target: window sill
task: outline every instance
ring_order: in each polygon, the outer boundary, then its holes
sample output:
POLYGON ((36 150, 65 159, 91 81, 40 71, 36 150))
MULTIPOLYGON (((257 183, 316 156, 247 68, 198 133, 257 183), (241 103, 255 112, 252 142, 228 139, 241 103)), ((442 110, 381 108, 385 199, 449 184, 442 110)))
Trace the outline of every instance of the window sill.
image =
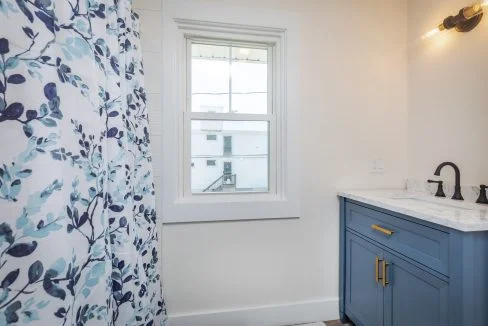
POLYGON ((300 212, 299 202, 286 199, 277 199, 271 199, 252 201, 222 201, 204 202, 193 200, 181 200, 163 206, 163 223, 167 224, 208 222, 225 221, 262 220, 299 218, 300 212))

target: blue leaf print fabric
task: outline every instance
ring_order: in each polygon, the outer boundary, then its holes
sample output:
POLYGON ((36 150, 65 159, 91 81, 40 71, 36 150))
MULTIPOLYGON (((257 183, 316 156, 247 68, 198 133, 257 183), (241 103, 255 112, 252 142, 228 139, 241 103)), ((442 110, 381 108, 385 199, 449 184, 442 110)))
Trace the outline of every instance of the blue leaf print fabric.
POLYGON ((0 325, 166 325, 166 309, 161 285, 158 249, 158 221, 156 213, 145 90, 140 44, 139 20, 129 0, 0 0, 0 319, 0 325))

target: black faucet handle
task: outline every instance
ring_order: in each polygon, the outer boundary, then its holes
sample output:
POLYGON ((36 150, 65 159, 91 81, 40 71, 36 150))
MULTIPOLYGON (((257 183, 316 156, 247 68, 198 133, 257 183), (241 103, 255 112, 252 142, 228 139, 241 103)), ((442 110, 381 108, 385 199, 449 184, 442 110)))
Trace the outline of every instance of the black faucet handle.
POLYGON ((436 193, 435 196, 438 197, 446 197, 446 196, 443 190, 443 181, 439 181, 431 180, 430 179, 426 181, 429 183, 436 183, 438 184, 438 188, 436 193))
POLYGON ((487 192, 486 191, 488 188, 488 186, 482 184, 481 186, 480 184, 480 193, 478 198, 476 202, 476 203, 483 204, 488 204, 487 192))

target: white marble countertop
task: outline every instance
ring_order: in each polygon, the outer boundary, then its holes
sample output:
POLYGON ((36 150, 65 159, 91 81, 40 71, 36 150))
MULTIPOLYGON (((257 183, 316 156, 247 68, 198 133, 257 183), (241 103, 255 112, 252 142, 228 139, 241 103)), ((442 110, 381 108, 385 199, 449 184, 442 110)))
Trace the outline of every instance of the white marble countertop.
POLYGON ((462 201, 458 201, 446 198, 439 198, 431 195, 420 193, 413 193, 398 189, 392 189, 388 190, 363 190, 341 191, 337 195, 346 198, 417 218, 418 219, 466 232, 479 231, 488 231, 488 205, 483 205, 462 201))

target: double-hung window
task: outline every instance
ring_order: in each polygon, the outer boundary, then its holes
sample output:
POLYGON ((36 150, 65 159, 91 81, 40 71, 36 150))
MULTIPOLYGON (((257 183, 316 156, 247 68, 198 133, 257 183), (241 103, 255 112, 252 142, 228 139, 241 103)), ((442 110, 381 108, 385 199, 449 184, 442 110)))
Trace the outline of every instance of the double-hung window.
POLYGON ((186 129, 184 137, 189 140, 185 149, 188 161, 213 160, 220 169, 197 168, 191 169, 185 184, 187 194, 205 194, 268 193, 275 190, 276 170, 275 166, 276 156, 276 144, 274 136, 276 132, 276 112, 273 106, 273 46, 268 44, 197 38, 187 38, 187 98, 185 118, 186 129), (221 143, 208 144, 205 140, 209 132, 217 136, 221 143), (224 161, 232 164, 232 171, 225 169, 224 161))
POLYGON ((289 135, 287 130, 285 64, 285 30, 266 28, 253 29, 247 26, 184 20, 174 20, 178 26, 181 47, 174 52, 179 59, 176 64, 181 69, 173 70, 174 76, 167 89, 168 103, 174 104, 174 108, 163 112, 166 121, 167 133, 175 138, 168 138, 165 150, 166 157, 174 158, 174 163, 165 167, 164 221, 175 222, 184 222, 212 220, 270 218, 291 217, 296 216, 297 203, 294 194, 298 188, 297 178, 293 175, 289 159, 292 154, 287 139, 289 135))

